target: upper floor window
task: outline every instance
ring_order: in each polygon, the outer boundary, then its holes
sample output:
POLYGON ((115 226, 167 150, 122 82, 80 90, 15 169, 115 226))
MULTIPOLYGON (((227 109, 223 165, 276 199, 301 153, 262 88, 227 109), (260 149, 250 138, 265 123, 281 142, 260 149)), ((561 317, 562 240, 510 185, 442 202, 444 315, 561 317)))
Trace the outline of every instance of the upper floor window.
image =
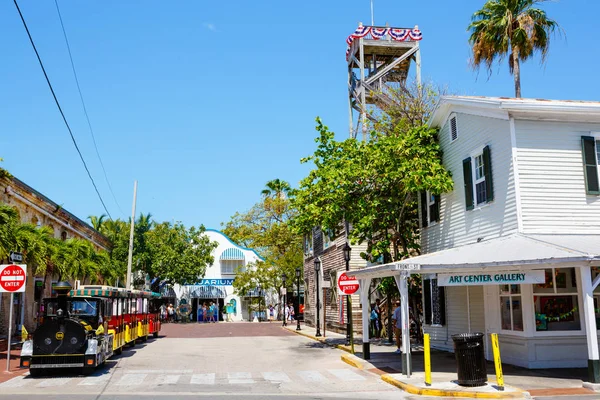
POLYGON ((236 273, 236 269, 241 266, 243 271, 244 260, 220 260, 221 270, 221 274, 224 275, 231 275, 236 273))
POLYGON ((61 234, 61 240, 66 241, 68 237, 67 234, 67 232, 66 231, 62 231, 61 234))
POLYGON ((332 230, 328 229, 324 229, 322 230, 323 240, 323 248, 326 249, 330 247, 333 243, 333 239, 335 238, 334 232, 332 230))
POLYGON ((440 195, 435 195, 429 192, 421 192, 421 208, 422 226, 425 227, 440 220, 440 195))
POLYGON ((584 166, 585 183, 586 187, 586 193, 596 195, 600 194, 599 174, 600 162, 600 134, 598 137, 582 136, 582 151, 584 166))
POLYGON ((472 210, 476 206, 484 204, 493 200, 493 188, 491 158, 491 151, 488 145, 479 152, 463 160, 463 171, 465 194, 466 210, 472 210))
POLYGON ((312 255, 313 253, 313 237, 312 233, 311 233, 304 235, 304 244, 303 246, 305 255, 312 255))

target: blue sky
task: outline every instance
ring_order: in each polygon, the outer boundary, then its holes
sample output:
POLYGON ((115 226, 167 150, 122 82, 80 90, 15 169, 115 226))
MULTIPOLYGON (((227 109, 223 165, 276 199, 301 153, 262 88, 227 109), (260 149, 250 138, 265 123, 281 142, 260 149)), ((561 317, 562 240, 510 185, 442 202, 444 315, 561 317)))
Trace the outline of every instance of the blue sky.
MULTIPOLYGON (((244 211, 258 201, 265 182, 278 177, 296 186, 309 168, 298 160, 314 152, 314 118, 318 116, 343 139, 348 133, 345 40, 361 21, 370 22, 370 0, 332 1, 245 1, 59 0, 79 77, 101 155, 122 213, 110 194, 96 156, 78 96, 55 6, 53 0, 23 0, 19 3, 58 96, 108 208, 114 218, 130 215, 133 181, 139 180, 138 212, 151 212, 157 220, 172 220, 215 228, 237 211, 244 211)), ((83 219, 103 212, 52 99, 12 1, 0 1, 0 157, 5 158, 2 167, 83 219)), ((505 65, 495 69, 488 81, 485 70, 478 75, 468 68, 469 51, 467 27, 471 14, 485 3, 481 0, 448 1, 434 0, 409 1, 375 0, 375 24, 402 27, 418 25, 424 35, 421 44, 424 79, 446 86, 454 93, 466 95, 513 96, 513 83, 505 65)), ((600 63, 598 16, 600 3, 592 0, 565 0, 544 5, 550 16, 558 20, 566 32, 566 38, 553 40, 547 64, 540 68, 538 57, 522 67, 523 97, 598 100, 600 85, 596 72, 600 63)))

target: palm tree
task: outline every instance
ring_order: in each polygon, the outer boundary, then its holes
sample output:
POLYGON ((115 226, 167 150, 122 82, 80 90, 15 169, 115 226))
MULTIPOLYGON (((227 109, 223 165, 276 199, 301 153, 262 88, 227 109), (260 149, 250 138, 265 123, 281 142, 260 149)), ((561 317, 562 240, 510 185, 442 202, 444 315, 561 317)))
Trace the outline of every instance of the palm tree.
POLYGON ((528 59, 537 51, 541 52, 542 64, 546 59, 549 48, 549 35, 560 29, 557 22, 547 17, 546 12, 534 6, 547 0, 488 0, 481 9, 473 14, 471 23, 468 28, 471 34, 469 41, 472 47, 473 55, 472 61, 474 68, 478 68, 484 63, 490 73, 495 58, 500 62, 508 55, 509 71, 514 76, 515 94, 517 98, 521 98, 520 69, 520 62, 528 59))
POLYGON ((0 203, 0 260, 4 260, 8 258, 10 251, 15 250, 15 229, 19 222, 19 216, 15 207, 0 203))
POLYGON ((105 221, 106 215, 104 214, 103 213, 100 217, 92 215, 88 216, 88 218, 90 221, 94 229, 99 232, 102 230, 105 221))
POLYGON ((277 178, 266 183, 265 188, 261 193, 263 196, 268 197, 278 198, 279 199, 284 198, 291 192, 291 187, 288 182, 281 180, 277 178))

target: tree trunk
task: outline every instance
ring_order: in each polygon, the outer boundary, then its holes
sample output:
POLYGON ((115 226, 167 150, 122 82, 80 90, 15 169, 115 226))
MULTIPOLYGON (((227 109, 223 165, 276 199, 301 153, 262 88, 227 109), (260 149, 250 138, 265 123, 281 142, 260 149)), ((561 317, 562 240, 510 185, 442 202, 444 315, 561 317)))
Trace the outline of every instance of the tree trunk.
POLYGON ((515 97, 517 98, 521 98, 521 94, 520 71, 520 67, 518 53, 519 55, 518 49, 514 48, 513 51, 512 55, 513 61, 513 72, 515 88, 515 97))

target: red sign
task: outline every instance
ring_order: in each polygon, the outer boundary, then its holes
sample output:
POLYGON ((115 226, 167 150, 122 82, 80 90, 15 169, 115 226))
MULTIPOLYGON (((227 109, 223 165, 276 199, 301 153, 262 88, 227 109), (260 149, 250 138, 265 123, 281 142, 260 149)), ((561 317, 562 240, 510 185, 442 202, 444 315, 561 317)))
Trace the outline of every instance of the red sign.
POLYGON ((26 270, 25 266, 21 265, 0 265, 0 292, 25 292, 26 274, 26 270))
POLYGON ((357 292, 359 288, 359 282, 354 276, 350 276, 345 272, 340 274, 338 278, 338 287, 340 291, 344 294, 349 295, 353 294, 357 292))

